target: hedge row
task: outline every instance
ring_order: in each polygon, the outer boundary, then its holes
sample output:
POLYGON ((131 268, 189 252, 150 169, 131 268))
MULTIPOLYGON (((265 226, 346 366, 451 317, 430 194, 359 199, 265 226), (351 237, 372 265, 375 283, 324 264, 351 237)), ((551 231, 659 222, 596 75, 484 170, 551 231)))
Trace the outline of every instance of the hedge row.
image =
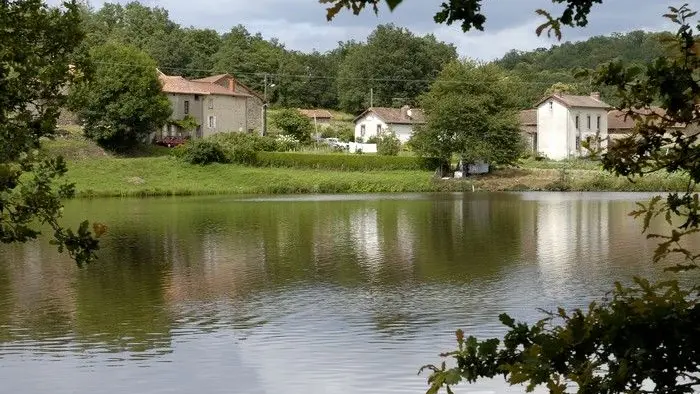
POLYGON ((317 154, 282 152, 257 152, 257 165, 264 167, 278 167, 333 170, 350 171, 393 170, 433 170, 439 167, 440 163, 439 159, 428 159, 416 157, 400 156, 362 155, 338 154, 317 154))

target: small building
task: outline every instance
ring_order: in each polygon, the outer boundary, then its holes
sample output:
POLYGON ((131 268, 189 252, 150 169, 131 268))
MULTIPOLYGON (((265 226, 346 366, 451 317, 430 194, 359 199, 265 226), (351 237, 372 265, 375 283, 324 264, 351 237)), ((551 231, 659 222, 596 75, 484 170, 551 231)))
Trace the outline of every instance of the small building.
POLYGON ((537 153, 537 110, 535 109, 526 110, 520 111, 519 116, 520 124, 521 136, 529 152, 537 153))
POLYGON ((330 125, 333 117, 330 111, 322 109, 297 109, 301 114, 309 118, 315 126, 326 126, 330 125))
POLYGON ((604 150, 607 146, 608 132, 608 110, 612 107, 602 101, 598 93, 593 93, 589 96, 581 96, 556 93, 546 97, 537 104, 537 152, 551 159, 557 160, 584 155, 581 142, 589 138, 597 139, 604 150))
POLYGON ((180 76, 169 76, 159 72, 162 88, 170 101, 173 111, 171 118, 172 122, 162 130, 162 136, 189 136, 195 138, 199 138, 223 132, 251 132, 261 129, 262 121, 262 106, 263 100, 260 95, 236 80, 233 76, 225 74, 194 80, 189 80, 180 76), (182 120, 189 116, 194 119, 197 125, 194 130, 184 130, 173 122, 182 120))
POLYGON ((408 106, 404 106, 400 108, 376 107, 370 107, 354 119, 355 129, 355 136, 356 142, 359 138, 366 142, 370 138, 378 136, 386 132, 391 132, 399 138, 404 143, 408 141, 415 130, 415 127, 426 123, 424 112, 420 109, 412 108, 408 106))

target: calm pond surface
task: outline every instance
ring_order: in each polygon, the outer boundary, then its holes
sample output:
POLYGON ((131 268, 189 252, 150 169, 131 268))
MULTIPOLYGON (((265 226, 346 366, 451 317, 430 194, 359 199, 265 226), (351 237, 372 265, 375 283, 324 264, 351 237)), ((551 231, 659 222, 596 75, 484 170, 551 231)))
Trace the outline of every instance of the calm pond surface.
MULTIPOLYGON (((421 365, 440 361, 438 353, 453 349, 455 328, 483 337, 504 333, 496 317, 504 311, 529 322, 541 317, 537 307, 583 306, 605 294, 615 280, 629 281, 633 275, 661 278, 661 268, 650 264, 654 243, 642 238, 638 222, 627 216, 637 200, 647 200, 647 195, 622 194, 532 193, 514 194, 471 193, 465 194, 436 194, 266 197, 228 197, 73 200, 66 205, 66 223, 77 224, 83 217, 109 225, 98 262, 81 270, 44 240, 0 250, 0 393, 243 393, 287 394, 424 393, 426 375, 415 374, 421 365)), ((500 379, 462 387, 459 392, 524 392, 522 388, 507 388, 500 379)))

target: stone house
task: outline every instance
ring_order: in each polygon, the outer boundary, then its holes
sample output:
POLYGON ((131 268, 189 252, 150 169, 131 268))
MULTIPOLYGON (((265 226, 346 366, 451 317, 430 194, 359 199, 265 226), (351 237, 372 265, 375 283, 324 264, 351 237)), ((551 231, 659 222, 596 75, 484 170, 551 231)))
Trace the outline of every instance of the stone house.
MULTIPOLYGON (((608 129, 609 137, 611 142, 625 137, 634 131, 636 124, 636 120, 623 111, 617 110, 609 111, 608 118, 608 129)), ((697 134, 700 130, 700 128, 696 125, 676 124, 666 129, 668 134, 674 131, 682 131, 688 135, 697 134)), ((643 117, 652 116, 665 116, 665 109, 658 107, 650 107, 652 108, 635 110, 635 113, 643 117)))
POLYGON ((583 154, 581 142, 590 137, 598 138, 603 149, 607 147, 608 133, 608 110, 612 107, 601 100, 599 93, 593 93, 589 96, 579 96, 556 93, 542 99, 537 105, 537 136, 536 140, 537 152, 551 159, 558 160, 578 156, 583 154))
POLYGON ((354 119, 355 129, 355 140, 361 139, 364 141, 388 131, 392 132, 403 143, 407 142, 413 134, 415 127, 426 123, 424 113, 421 109, 411 108, 407 105, 400 108, 376 107, 370 107, 354 119))
POLYGON ((200 138, 223 132, 253 132, 262 128, 262 108, 263 100, 260 95, 238 81, 230 75, 224 74, 193 80, 189 80, 179 76, 169 76, 159 72, 162 88, 170 101, 173 111, 171 121, 178 121, 190 116, 194 119, 197 125, 194 130, 185 130, 173 123, 164 126, 160 136, 189 136, 193 138, 200 138))

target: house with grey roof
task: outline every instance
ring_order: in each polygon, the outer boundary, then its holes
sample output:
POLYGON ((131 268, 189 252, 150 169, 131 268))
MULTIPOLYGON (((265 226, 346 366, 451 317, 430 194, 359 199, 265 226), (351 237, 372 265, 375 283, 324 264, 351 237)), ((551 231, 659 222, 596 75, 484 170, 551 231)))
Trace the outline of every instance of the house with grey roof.
POLYGON ((169 76, 159 72, 162 89, 170 101, 173 112, 170 123, 163 128, 161 137, 168 136, 186 136, 198 138, 224 132, 251 132, 261 129, 262 121, 262 106, 263 100, 260 95, 241 83, 232 76, 227 74, 218 75, 200 79, 190 80, 180 76, 169 76), (197 126, 192 130, 184 130, 176 123, 188 117, 193 118, 197 126))
POLYGON ((365 141, 373 137, 379 136, 386 132, 391 132, 403 142, 407 142, 410 138, 418 125, 425 124, 425 117, 424 112, 420 109, 412 108, 408 106, 404 106, 400 108, 376 107, 370 107, 354 119, 355 129, 355 139, 365 141))
POLYGON ((599 143, 601 148, 607 148, 608 134, 608 110, 613 107, 602 101, 598 93, 593 93, 589 96, 582 96, 554 93, 541 100, 537 105, 537 135, 536 140, 537 152, 551 159, 557 160, 579 156, 586 153, 581 143, 589 138, 599 143))

